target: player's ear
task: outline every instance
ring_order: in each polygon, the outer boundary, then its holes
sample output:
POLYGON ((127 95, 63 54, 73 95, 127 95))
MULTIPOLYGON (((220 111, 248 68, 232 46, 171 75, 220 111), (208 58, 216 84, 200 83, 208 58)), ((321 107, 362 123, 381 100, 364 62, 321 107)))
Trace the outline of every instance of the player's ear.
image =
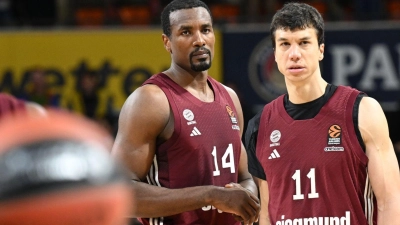
POLYGON ((321 61, 324 57, 324 49, 325 45, 323 43, 319 45, 319 52, 320 50, 319 61, 321 61))
POLYGON ((165 48, 168 52, 172 54, 171 46, 169 37, 167 35, 163 34, 162 33, 162 38, 164 45, 165 48))

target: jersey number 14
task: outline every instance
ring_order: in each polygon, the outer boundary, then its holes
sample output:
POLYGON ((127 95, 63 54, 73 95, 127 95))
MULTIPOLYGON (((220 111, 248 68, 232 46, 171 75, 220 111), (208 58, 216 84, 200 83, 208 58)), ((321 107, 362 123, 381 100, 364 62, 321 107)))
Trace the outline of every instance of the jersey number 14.
MULTIPOLYGON (((233 148, 232 144, 229 144, 229 145, 221 159, 222 161, 222 168, 230 168, 230 172, 233 173, 235 173, 235 168, 234 157, 233 148)), ((217 155, 217 150, 215 145, 212 152, 213 153, 211 153, 214 159, 215 170, 213 172, 213 176, 218 176, 220 175, 220 171, 218 166, 217 155)))

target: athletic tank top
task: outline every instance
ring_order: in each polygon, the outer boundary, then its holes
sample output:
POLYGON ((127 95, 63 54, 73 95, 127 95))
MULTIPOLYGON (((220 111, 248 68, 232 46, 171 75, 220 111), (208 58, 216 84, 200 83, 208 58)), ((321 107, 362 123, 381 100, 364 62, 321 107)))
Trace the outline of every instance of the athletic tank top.
POLYGON ((325 225, 329 224, 346 225, 368 225, 376 224, 376 204, 368 178, 367 167, 368 159, 360 146, 354 129, 352 113, 355 100, 360 92, 349 87, 339 86, 333 95, 314 118, 305 120, 293 120, 284 109, 283 95, 265 106, 261 117, 256 149, 256 154, 265 172, 269 188, 269 212, 271 224, 275 225, 298 224, 312 224, 325 225))
MULTIPOLYGON (((229 183, 238 181, 238 169, 241 146, 241 141, 236 110, 228 93, 222 85, 208 76, 208 83, 214 91, 214 102, 202 102, 186 90, 170 79, 167 75, 161 73, 151 77, 144 84, 154 84, 160 87, 167 97, 174 117, 174 131, 171 138, 157 147, 153 164, 147 177, 148 183, 154 185, 174 189, 187 187, 208 185, 223 186, 229 183)), ((231 214, 220 212, 212 206, 205 206, 200 209, 162 218, 140 219, 145 224, 183 224, 210 225, 239 224, 231 214)))

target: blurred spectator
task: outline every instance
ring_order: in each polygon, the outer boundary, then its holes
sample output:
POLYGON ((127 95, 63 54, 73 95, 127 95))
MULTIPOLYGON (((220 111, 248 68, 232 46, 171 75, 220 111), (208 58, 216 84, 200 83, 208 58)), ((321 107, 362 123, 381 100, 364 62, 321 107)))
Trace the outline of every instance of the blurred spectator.
POLYGON ((76 90, 62 96, 60 103, 61 107, 68 109, 81 114, 100 123, 112 133, 114 132, 109 116, 108 104, 108 100, 101 90, 100 81, 100 76, 97 71, 93 70, 87 70, 82 73, 78 74, 76 90))
POLYGON ((37 67, 29 72, 29 77, 26 85, 21 96, 18 97, 28 101, 35 102, 43 106, 48 107, 57 107, 59 104, 59 96, 49 87, 48 82, 46 78, 46 73, 44 69, 37 67))
POLYGON ((85 115, 90 118, 103 117, 105 113, 105 109, 103 105, 102 107, 100 104, 98 93, 99 89, 99 79, 98 75, 96 71, 85 71, 79 79, 78 90, 80 93, 82 99, 81 99, 83 104, 81 106, 83 107, 82 110, 85 115))

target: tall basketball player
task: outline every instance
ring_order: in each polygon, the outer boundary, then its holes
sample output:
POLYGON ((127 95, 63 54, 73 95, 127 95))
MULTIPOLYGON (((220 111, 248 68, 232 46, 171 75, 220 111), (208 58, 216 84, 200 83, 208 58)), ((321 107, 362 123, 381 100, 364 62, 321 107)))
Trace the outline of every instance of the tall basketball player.
POLYGON ((298 3, 288 3, 274 15, 270 30, 277 65, 285 80, 288 93, 279 97, 265 106, 262 111, 250 121, 246 135, 246 144, 249 160, 249 171, 258 181, 261 202, 260 225, 308 224, 371 225, 399 224, 400 219, 400 178, 399 169, 391 141, 389 137, 386 118, 378 102, 359 91, 349 87, 328 84, 322 77, 319 65, 324 56, 324 26, 322 17, 316 9, 306 4, 298 3))
POLYGON ((247 168, 247 156, 241 141, 243 122, 242 110, 237 95, 233 90, 222 85, 208 75, 214 53, 215 38, 210 10, 201 0, 174 0, 162 11, 163 43, 172 60, 170 68, 153 76, 129 96, 122 109, 119 119, 119 127, 112 153, 125 162, 132 175, 132 185, 137 206, 130 216, 140 217, 143 224, 170 224, 239 225, 242 220, 245 224, 257 221, 259 210, 259 202, 257 197, 257 188, 247 168))

